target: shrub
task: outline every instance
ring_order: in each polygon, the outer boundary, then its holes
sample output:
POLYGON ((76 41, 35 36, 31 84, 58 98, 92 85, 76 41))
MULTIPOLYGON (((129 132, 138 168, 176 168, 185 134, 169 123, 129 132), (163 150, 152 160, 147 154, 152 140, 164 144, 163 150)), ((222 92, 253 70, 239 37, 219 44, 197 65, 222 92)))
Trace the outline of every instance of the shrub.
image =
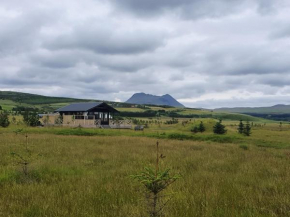
POLYGON ((35 112, 31 113, 27 111, 25 112, 24 112, 23 116, 23 120, 26 125, 31 126, 38 126, 40 125, 39 116, 36 112, 35 114, 35 112))
POLYGON ((63 123, 63 117, 64 116, 60 115, 55 119, 55 124, 58 125, 64 124, 63 123))
POLYGON ((244 150, 248 150, 249 149, 247 145, 240 145, 239 147, 244 150))
POLYGON ((191 130, 191 132, 195 133, 199 132, 199 128, 196 126, 194 126, 191 130))
POLYGON ((171 133, 173 134, 169 134, 168 137, 170 139, 171 139, 186 140, 192 138, 190 136, 183 134, 175 133, 171 133))
POLYGON ((0 126, 4 127, 8 127, 10 123, 9 120, 9 116, 7 112, 2 112, 1 110, 0 115, 0 126))

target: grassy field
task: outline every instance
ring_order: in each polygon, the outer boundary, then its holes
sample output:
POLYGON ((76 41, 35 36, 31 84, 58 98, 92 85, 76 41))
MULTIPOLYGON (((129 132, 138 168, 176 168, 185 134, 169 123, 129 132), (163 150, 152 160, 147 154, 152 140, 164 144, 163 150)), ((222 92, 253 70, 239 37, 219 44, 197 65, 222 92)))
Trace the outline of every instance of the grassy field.
POLYGON ((128 217, 145 216, 144 188, 128 176, 141 172, 145 166, 153 166, 155 161, 155 142, 160 141, 161 152, 167 157, 161 161, 161 168, 170 168, 173 174, 179 174, 183 177, 172 185, 167 192, 173 194, 172 199, 167 206, 165 216, 170 217, 180 216, 185 217, 210 217, 214 216, 245 217, 290 216, 290 146, 289 142, 290 126, 285 124, 280 128, 277 122, 267 122, 265 126, 258 122, 252 123, 257 125, 253 130, 252 136, 247 137, 237 134, 236 129, 237 121, 225 121, 228 131, 226 135, 213 135, 212 127, 216 120, 210 119, 195 119, 184 126, 180 123, 171 125, 161 124, 149 124, 149 128, 142 132, 128 130, 76 129, 56 127, 34 128, 28 128, 22 125, 12 125, 8 128, 0 128, 0 216, 95 216, 108 217, 112 216, 128 217), (25 156, 25 133, 15 135, 14 130, 21 129, 28 134, 28 148, 31 152, 28 169, 30 178, 25 178, 17 159, 9 153, 16 152, 25 156), (189 129, 201 120, 204 122, 207 129, 205 133, 192 134, 189 129))

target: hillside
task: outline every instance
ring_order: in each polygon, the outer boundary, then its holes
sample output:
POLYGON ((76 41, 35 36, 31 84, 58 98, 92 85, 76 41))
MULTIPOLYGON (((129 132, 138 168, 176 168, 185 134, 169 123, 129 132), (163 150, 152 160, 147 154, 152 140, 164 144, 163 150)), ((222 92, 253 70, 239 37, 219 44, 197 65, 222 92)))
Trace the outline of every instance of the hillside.
POLYGON ((54 103, 75 102, 84 102, 89 100, 79 99, 70 98, 62 97, 55 97, 45 96, 34 94, 17 92, 7 91, 0 91, 0 100, 10 100, 19 103, 29 104, 33 105, 46 104, 54 103))
POLYGON ((178 102, 178 101, 168 94, 161 96, 157 96, 149 94, 141 93, 135 93, 132 97, 127 100, 126 103, 137 104, 162 105, 170 106, 175 107, 181 107, 179 108, 185 107, 185 106, 178 102))
POLYGON ((279 104, 269 107, 245 107, 227 108, 221 108, 215 109, 215 111, 219 111, 237 113, 249 113, 266 114, 277 114, 286 113, 290 113, 290 105, 287 105, 279 104))

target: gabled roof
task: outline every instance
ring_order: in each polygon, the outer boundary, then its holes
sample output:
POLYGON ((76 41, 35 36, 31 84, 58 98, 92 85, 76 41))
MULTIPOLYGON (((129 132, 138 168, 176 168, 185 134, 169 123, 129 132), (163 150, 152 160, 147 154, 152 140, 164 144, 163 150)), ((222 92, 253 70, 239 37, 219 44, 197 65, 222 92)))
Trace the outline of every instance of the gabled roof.
POLYGON ((103 102, 88 102, 84 103, 74 103, 64 107, 58 109, 54 112, 85 112, 97 107, 101 107, 100 108, 104 106, 110 110, 115 112, 119 112, 117 110, 107 104, 103 102))
POLYGON ((74 103, 64 107, 57 109, 56 112, 67 112, 82 111, 84 112, 89 110, 93 108, 98 106, 99 105, 103 103, 101 102, 88 102, 84 103, 74 103))

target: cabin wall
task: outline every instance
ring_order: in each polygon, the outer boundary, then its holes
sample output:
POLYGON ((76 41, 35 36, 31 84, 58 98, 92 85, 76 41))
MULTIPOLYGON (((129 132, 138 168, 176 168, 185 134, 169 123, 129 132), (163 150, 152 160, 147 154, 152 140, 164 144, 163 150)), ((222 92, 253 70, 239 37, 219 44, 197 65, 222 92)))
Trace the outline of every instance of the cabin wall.
POLYGON ((47 115, 42 116, 39 120, 43 125, 54 125, 56 120, 58 117, 58 115, 52 115, 54 114, 50 115, 49 114, 47 115))
POLYGON ((92 127, 96 126, 95 123, 95 119, 75 119, 73 115, 63 115, 63 126, 79 126, 79 125, 84 127, 88 126, 92 127))

